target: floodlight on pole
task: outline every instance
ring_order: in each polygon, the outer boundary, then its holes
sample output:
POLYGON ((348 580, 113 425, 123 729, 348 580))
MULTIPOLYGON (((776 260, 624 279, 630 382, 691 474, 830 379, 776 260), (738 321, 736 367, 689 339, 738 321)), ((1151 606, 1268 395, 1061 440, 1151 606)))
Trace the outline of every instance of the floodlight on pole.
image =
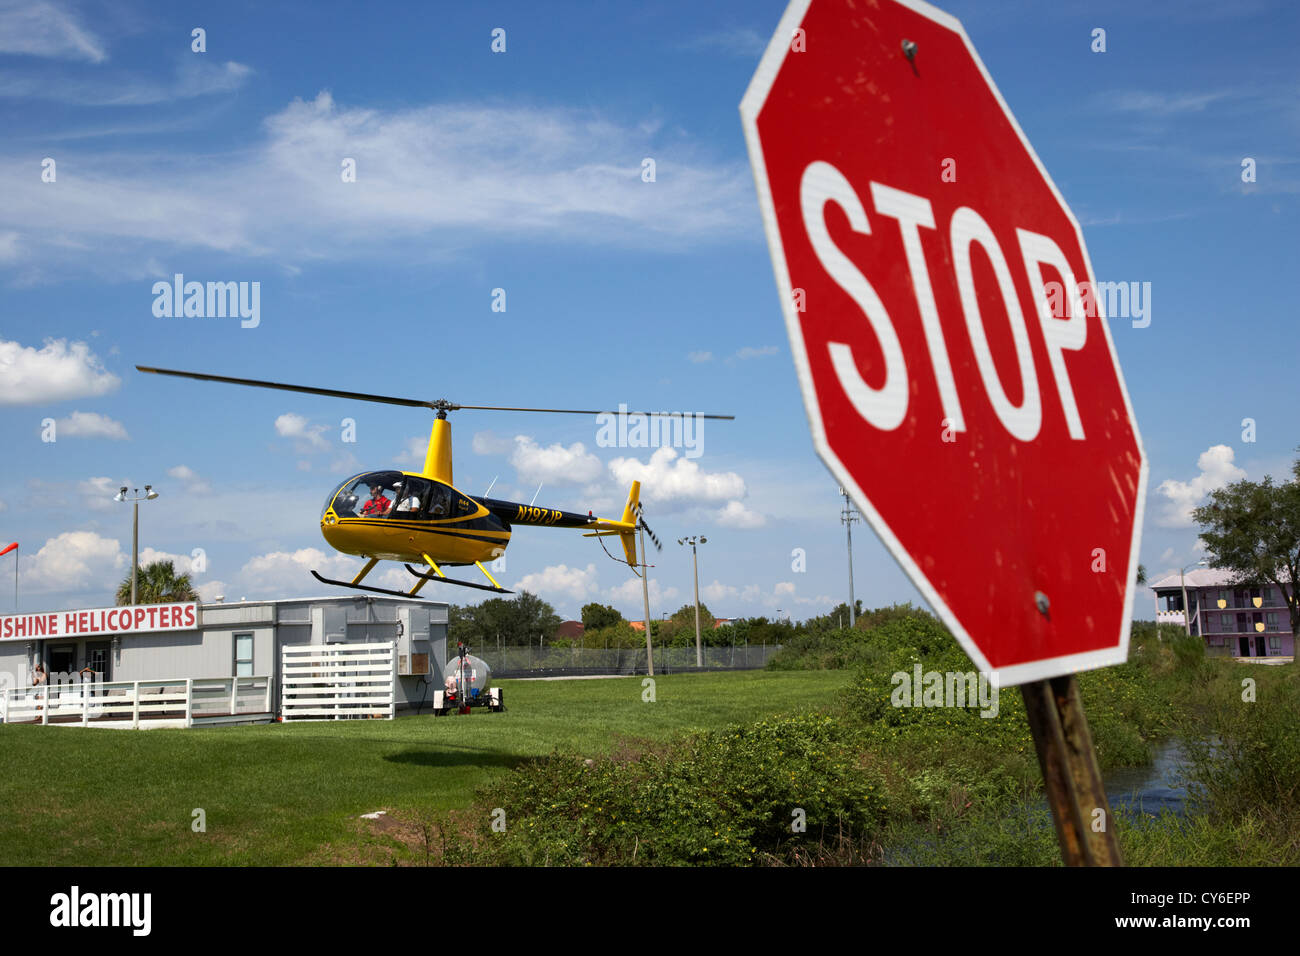
POLYGON ((122 486, 113 500, 121 502, 133 502, 133 537, 132 550, 131 605, 136 605, 138 597, 138 505, 141 500, 153 500, 159 497, 159 493, 149 485, 145 485, 145 494, 141 495, 138 488, 133 490, 137 493, 132 497, 128 497, 128 486, 122 486))
POLYGON ((689 536, 685 538, 679 538, 678 544, 684 546, 689 544, 691 548, 693 557, 695 618, 697 667, 703 667, 702 653, 698 572, 697 544, 703 544, 707 542, 707 538, 703 536, 689 536))

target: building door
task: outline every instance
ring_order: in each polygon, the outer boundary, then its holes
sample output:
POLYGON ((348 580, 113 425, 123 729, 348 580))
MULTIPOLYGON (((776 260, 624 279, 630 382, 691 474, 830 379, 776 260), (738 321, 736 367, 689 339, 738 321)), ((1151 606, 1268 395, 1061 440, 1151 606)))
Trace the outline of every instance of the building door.
POLYGON ((96 673, 99 680, 106 682, 111 680, 111 667, 110 642, 88 642, 86 646, 86 666, 96 673))
POLYGON ((1256 639, 1257 656, 1267 656, 1266 639, 1265 635, 1259 634, 1256 639))
POLYGON ((1244 636, 1239 638, 1239 657, 1247 657, 1251 656, 1250 653, 1249 638, 1244 636))
POLYGON ((48 660, 47 667, 52 683, 54 674, 74 674, 76 670, 75 662, 76 654, 76 644, 71 644, 48 646, 48 660))

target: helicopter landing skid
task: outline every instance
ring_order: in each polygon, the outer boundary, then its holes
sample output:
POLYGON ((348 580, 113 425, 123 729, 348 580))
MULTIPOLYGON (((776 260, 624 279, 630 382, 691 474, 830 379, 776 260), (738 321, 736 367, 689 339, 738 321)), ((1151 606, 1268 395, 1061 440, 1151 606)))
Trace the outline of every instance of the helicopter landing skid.
POLYGON ((347 588, 396 596, 420 598, 420 595, 408 592, 358 584, 326 578, 313 569, 311 574, 319 581, 323 583, 347 588))
POLYGON ((448 578, 434 574, 423 573, 406 563, 405 568, 413 575, 425 581, 450 584, 485 590, 498 593, 509 594, 514 592, 500 587, 448 578))
MULTIPOLYGON (((330 585, 406 598, 423 599, 422 595, 405 591, 370 586, 326 578, 313 569, 312 574, 318 581, 330 585)), ((440 581, 445 583, 497 591, 501 593, 514 593, 498 588, 492 588, 474 583, 417 574, 417 577, 426 577, 432 581, 440 581)))

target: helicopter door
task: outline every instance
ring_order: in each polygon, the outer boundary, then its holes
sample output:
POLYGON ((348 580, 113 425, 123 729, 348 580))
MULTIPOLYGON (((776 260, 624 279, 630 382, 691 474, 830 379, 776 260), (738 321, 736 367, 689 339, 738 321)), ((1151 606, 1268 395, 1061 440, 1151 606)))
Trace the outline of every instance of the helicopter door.
POLYGON ((419 518, 422 514, 434 483, 425 479, 413 476, 406 476, 401 486, 397 489, 396 498, 396 503, 391 513, 394 517, 419 518))

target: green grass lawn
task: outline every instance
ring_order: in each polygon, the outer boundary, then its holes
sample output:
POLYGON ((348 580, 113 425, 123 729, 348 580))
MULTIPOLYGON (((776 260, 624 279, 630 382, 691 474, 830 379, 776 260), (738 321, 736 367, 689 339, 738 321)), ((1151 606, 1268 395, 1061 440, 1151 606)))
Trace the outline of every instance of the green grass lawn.
POLYGON ((131 731, 69 727, 0 726, 0 865, 266 865, 384 862, 389 858, 412 859, 400 845, 357 819, 361 813, 385 809, 407 818, 421 811, 468 808, 476 788, 522 761, 557 749, 585 755, 608 753, 620 737, 662 739, 683 730, 715 728, 776 713, 818 708, 850 681, 847 671, 753 672, 658 676, 655 703, 642 702, 642 678, 565 681, 503 681, 507 712, 477 712, 469 717, 401 717, 396 720, 304 723, 204 729, 131 731), (198 807, 206 811, 206 833, 191 831, 192 812, 198 807))

